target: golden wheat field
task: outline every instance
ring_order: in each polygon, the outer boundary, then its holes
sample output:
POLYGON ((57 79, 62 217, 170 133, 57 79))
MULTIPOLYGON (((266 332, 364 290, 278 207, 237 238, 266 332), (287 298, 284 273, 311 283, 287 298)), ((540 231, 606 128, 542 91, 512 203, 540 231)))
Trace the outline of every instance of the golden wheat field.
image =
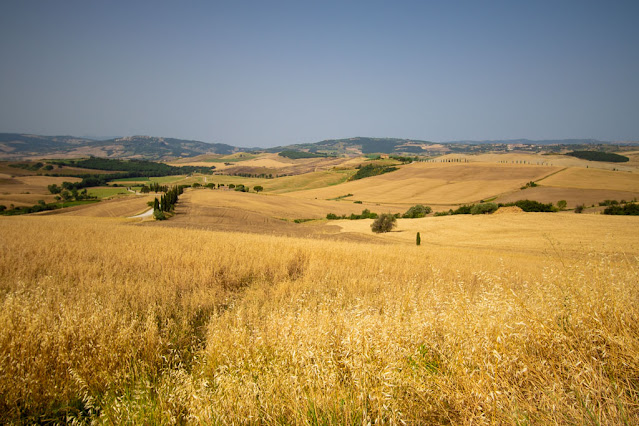
MULTIPOLYGON (((0 423, 64 422, 174 424, 256 423, 341 424, 396 423, 416 424, 557 423, 636 424, 639 420, 639 276, 635 219, 608 223, 607 217, 595 216, 587 223, 565 224, 567 231, 547 239, 531 237, 542 216, 529 216, 529 238, 516 251, 502 235, 487 248, 462 243, 485 240, 493 231, 480 229, 479 216, 436 218, 419 247, 407 238, 389 239, 389 244, 359 243, 141 225, 122 219, 56 216, 0 217, 0 423), (575 235, 578 228, 588 228, 590 233, 575 235), (592 241, 608 234, 611 242, 592 241), (443 230, 456 230, 448 240, 443 230)), ((527 215, 514 215, 504 220, 523 225, 527 215)), ((428 224, 401 225, 407 234, 428 224)), ((498 222, 487 225, 498 231, 498 222)))

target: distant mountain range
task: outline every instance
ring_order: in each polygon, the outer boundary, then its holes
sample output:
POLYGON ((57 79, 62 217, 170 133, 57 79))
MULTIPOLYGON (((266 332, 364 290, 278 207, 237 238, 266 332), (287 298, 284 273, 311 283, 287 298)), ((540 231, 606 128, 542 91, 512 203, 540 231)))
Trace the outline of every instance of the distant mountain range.
POLYGON ((169 138, 144 136, 133 136, 99 141, 71 136, 46 136, 10 133, 0 133, 0 158, 7 160, 42 157, 55 158, 66 158, 91 156, 109 158, 141 158, 153 160, 166 160, 181 157, 191 157, 204 154, 230 154, 241 150, 228 144, 210 143, 198 141, 169 138))
POLYGON ((193 157, 205 154, 231 154, 236 152, 251 151, 279 152, 283 150, 296 150, 340 155, 345 154, 359 155, 379 153, 405 155, 439 155, 449 153, 469 153, 498 152, 516 150, 532 152, 559 152, 568 146, 572 149, 596 149, 606 151, 613 151, 624 145, 637 145, 637 142, 619 143, 604 142, 593 139, 544 140, 538 141, 525 139, 503 140, 434 142, 429 141, 393 138, 379 138, 361 137, 326 140, 314 143, 296 144, 265 149, 257 148, 240 148, 225 144, 171 138, 144 136, 136 136, 99 140, 70 136, 49 136, 9 133, 0 133, 0 160, 14 160, 42 158, 73 158, 93 156, 107 158, 138 158, 152 160, 168 160, 184 157, 193 157))

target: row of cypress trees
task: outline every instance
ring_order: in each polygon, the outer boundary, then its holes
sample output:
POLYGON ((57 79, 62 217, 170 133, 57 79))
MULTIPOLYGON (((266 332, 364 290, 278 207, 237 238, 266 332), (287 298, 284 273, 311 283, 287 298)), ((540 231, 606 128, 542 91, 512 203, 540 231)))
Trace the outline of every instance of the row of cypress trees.
POLYGON ((159 220, 167 219, 163 213, 173 211, 176 203, 177 203, 179 196, 183 194, 184 186, 174 186, 158 199, 157 196, 154 200, 153 208, 154 212, 154 217, 159 220))

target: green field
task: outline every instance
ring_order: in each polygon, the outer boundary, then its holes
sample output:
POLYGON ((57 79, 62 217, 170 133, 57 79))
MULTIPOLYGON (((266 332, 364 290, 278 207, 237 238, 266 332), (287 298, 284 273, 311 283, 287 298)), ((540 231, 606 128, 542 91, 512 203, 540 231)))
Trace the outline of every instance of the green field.
POLYGON ((55 205, 59 208, 65 208, 72 207, 80 205, 96 203, 100 201, 98 200, 82 200, 80 201, 72 201, 56 203, 55 205))
POLYGON ((136 182, 149 181, 149 177, 130 177, 128 178, 115 179, 110 182, 136 182))
POLYGON ((155 183, 163 184, 167 184, 184 183, 180 181, 186 180, 187 176, 185 175, 173 175, 169 176, 153 177, 148 178, 149 181, 155 183))
POLYGON ((87 192, 91 195, 100 198, 105 198, 120 194, 129 194, 126 188, 120 187, 95 187, 91 188, 88 188, 87 192))

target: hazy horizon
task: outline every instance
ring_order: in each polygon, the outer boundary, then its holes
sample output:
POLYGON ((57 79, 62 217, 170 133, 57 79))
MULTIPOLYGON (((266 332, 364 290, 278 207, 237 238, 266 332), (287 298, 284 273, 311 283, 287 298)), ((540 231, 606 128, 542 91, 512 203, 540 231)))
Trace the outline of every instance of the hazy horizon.
POLYGON ((520 3, 502 2, 324 2, 320 4, 293 2, 190 2, 184 5, 165 2, 113 2, 102 4, 71 1, 62 3, 6 1, 0 5, 0 52, 4 65, 0 70, 0 131, 46 135, 144 135, 195 140, 245 147, 269 147, 352 137, 391 137, 439 142, 521 139, 596 139, 604 141, 638 141, 639 53, 638 3, 624 0, 602 3, 576 1, 520 3))

